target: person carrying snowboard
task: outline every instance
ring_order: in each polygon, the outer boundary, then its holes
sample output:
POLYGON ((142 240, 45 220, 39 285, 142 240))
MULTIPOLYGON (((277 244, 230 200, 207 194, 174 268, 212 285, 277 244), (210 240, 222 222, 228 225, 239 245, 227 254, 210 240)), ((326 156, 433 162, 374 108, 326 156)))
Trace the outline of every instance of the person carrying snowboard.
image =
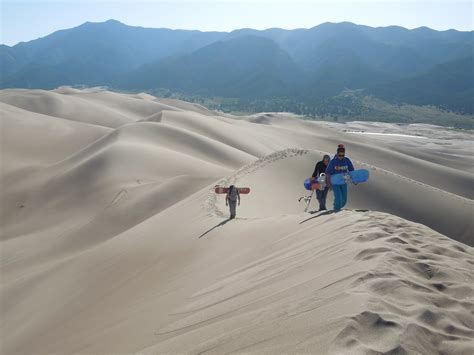
MULTIPOLYGON (((330 161, 330 156, 328 155, 324 155, 323 160, 318 162, 315 167, 314 171, 312 175, 312 182, 316 181, 321 174, 325 174, 328 165, 330 161)), ((326 206, 326 202, 327 196, 329 189, 327 183, 324 189, 325 190, 316 190, 316 196, 319 203, 319 211, 327 210, 326 206)))
POLYGON ((240 207, 240 194, 237 188, 233 185, 231 185, 227 193, 226 198, 226 206, 229 206, 230 210, 230 219, 234 219, 236 216, 236 210, 237 202, 240 207))
MULTIPOLYGON (((347 173, 354 170, 353 164, 350 159, 345 156, 345 147, 343 144, 339 144, 337 149, 337 153, 335 157, 331 160, 326 170, 326 180, 327 186, 331 187, 331 175, 343 173, 347 173)), ((338 211, 344 207, 347 201, 347 183, 342 185, 336 185, 332 186, 334 197, 334 203, 333 207, 335 211, 338 211)))

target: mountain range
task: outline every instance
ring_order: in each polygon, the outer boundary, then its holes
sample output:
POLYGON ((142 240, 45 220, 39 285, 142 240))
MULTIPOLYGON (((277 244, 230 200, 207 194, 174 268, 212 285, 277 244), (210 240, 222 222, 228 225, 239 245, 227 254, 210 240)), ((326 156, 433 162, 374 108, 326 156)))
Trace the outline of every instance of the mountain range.
POLYGON ((5 88, 38 88, 49 89, 64 85, 106 86, 115 89, 133 91, 154 91, 162 89, 194 96, 231 98, 248 102, 255 100, 285 100, 301 107, 309 107, 348 90, 362 90, 366 94, 397 104, 431 105, 461 113, 473 114, 474 80, 474 32, 449 31, 437 31, 424 27, 411 30, 395 26, 375 28, 347 23, 325 23, 309 29, 286 30, 275 28, 265 30, 243 29, 227 32, 208 32, 137 27, 129 26, 115 20, 99 23, 85 23, 75 28, 58 31, 45 37, 11 46, 0 45, 1 74, 0 87, 5 88))

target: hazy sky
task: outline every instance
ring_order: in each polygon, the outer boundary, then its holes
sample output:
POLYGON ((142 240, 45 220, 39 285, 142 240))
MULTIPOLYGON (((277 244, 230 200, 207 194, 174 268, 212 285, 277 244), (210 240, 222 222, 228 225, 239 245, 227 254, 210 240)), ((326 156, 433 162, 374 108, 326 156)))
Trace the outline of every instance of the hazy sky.
POLYGON ((439 30, 453 29, 464 30, 473 30, 473 7, 471 1, 459 0, 436 0, 432 1, 416 0, 362 0, 352 1, 344 0, 283 1, 275 0, 221 0, 217 1, 201 0, 188 1, 184 0, 167 1, 153 0, 48 0, 0 0, 1 6, 0 10, 1 14, 0 43, 11 45, 44 36, 57 30, 77 26, 87 21, 98 22, 113 18, 130 25, 153 27, 227 31, 247 27, 259 29, 278 27, 290 29, 295 28, 309 28, 324 22, 338 22, 347 21, 372 26, 398 25, 409 28, 426 26, 439 30))

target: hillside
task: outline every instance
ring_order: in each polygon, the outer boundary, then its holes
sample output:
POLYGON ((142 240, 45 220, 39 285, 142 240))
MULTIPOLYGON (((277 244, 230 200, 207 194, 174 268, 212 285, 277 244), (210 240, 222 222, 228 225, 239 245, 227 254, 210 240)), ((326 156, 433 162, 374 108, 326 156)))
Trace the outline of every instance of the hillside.
POLYGON ((288 94, 290 89, 303 75, 303 71, 299 69, 287 53, 280 49, 273 41, 255 36, 246 36, 226 41, 222 41, 212 44, 183 57, 170 57, 154 63, 148 64, 134 72, 119 85, 136 90, 153 89, 158 87, 171 89, 178 92, 193 93, 210 96, 221 95, 232 97, 268 97, 288 94))
POLYGON ((436 102, 438 106, 443 106, 447 109, 453 107, 457 107, 459 111, 466 113, 470 113, 474 112, 472 99, 474 96, 474 58, 473 55, 438 65, 426 72, 416 77, 399 80, 384 86, 376 86, 370 91, 374 94, 386 100, 393 102, 401 102, 426 105, 436 102))
POLYGON ((188 53, 222 38, 226 33, 146 28, 129 26, 114 20, 110 20, 102 23, 87 22, 75 28, 61 30, 42 38, 28 42, 23 42, 11 47, 1 46, 0 57, 2 64, 2 87, 41 88, 53 88, 63 85, 110 85, 118 76, 131 71, 146 63, 165 57, 178 54, 188 53))
POLYGON ((50 89, 65 85, 88 86, 105 86, 122 90, 158 92, 162 91, 206 98, 227 98, 235 101, 242 107, 255 107, 260 99, 275 112, 283 100, 296 113, 318 112, 324 100, 338 95, 345 90, 365 90, 367 94, 398 104, 430 105, 461 113, 472 114, 472 70, 473 32, 437 31, 426 28, 409 30, 395 26, 375 28, 347 23, 326 23, 307 29, 288 30, 278 29, 259 30, 245 29, 229 32, 208 32, 130 27, 113 19, 102 23, 87 23, 71 29, 61 30, 43 38, 10 46, 0 46, 0 58, 2 63, 0 88, 31 88, 50 89))

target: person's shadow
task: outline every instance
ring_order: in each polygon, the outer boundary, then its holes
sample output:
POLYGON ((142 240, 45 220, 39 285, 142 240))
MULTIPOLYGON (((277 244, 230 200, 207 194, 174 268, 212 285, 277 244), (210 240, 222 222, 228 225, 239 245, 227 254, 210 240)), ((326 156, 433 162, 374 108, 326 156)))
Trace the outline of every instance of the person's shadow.
POLYGON ((316 218, 327 215, 333 214, 338 212, 340 211, 332 210, 326 210, 328 211, 320 212, 322 211, 313 211, 309 213, 312 214, 319 213, 317 215, 306 219, 300 222, 299 224, 301 224, 313 219, 316 218))
MULTIPOLYGON (((319 211, 312 211, 308 213, 313 214, 319 213, 317 215, 306 219, 300 222, 299 224, 301 224, 313 219, 316 218, 327 215, 338 213, 342 211, 343 210, 328 210, 323 212, 319 211)), ((355 212, 369 212, 369 210, 365 209, 356 209, 352 211, 355 212)))
POLYGON ((199 236, 198 238, 202 238, 203 237, 215 229, 224 225, 230 221, 232 220, 229 218, 228 218, 210 229, 199 236))

